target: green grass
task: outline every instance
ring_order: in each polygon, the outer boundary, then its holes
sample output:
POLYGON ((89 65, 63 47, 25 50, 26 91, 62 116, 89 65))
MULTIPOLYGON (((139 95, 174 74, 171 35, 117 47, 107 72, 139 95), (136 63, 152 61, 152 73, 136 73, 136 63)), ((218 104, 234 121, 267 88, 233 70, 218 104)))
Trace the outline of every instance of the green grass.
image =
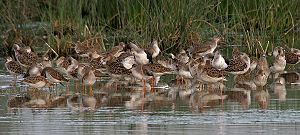
MULTIPOLYGON (((160 41, 160 47, 164 53, 177 52, 182 48, 186 48, 190 45, 192 40, 196 38, 202 42, 215 35, 222 35, 228 44, 243 45, 247 46, 239 48, 254 56, 257 49, 261 50, 258 41, 262 43, 263 48, 267 46, 267 41, 270 41, 268 51, 271 51, 273 46, 282 46, 286 48, 295 47, 300 48, 299 34, 300 2, 297 0, 291 0, 287 2, 283 0, 243 0, 239 1, 225 0, 218 1, 216 0, 193 0, 189 1, 175 0, 117 0, 119 1, 95 0, 88 1, 82 0, 53 0, 49 1, 35 0, 20 0, 6 1, 2 0, 0 3, 0 21, 1 49, 4 50, 2 55, 10 55, 13 42, 18 39, 22 39, 24 43, 34 47, 39 46, 46 49, 45 43, 47 43, 57 52, 61 55, 66 55, 74 52, 72 48, 72 42, 88 40, 99 43, 106 50, 117 44, 121 41, 126 42, 135 42, 143 47, 147 47, 154 38, 160 41), (29 27, 28 24, 40 24, 36 27, 29 27), (40 38, 43 36, 47 38, 40 38)), ((225 52, 229 53, 232 48, 225 48, 225 52)))

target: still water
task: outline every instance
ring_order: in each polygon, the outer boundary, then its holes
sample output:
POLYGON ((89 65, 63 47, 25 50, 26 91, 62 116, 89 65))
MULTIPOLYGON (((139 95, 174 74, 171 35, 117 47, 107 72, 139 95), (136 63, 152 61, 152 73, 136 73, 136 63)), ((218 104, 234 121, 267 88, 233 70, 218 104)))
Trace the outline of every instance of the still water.
MULTIPOLYGON (((255 91, 232 88, 231 81, 225 82, 227 88, 223 95, 224 100, 223 104, 218 96, 207 94, 197 99, 198 95, 187 96, 189 92, 189 88, 180 88, 175 85, 168 84, 168 86, 162 83, 160 87, 153 90, 153 92, 149 89, 144 98, 142 88, 120 81, 116 92, 114 85, 107 86, 108 78, 104 78, 98 81, 93 87, 93 91, 81 89, 81 84, 77 89, 74 81, 69 82, 69 91, 66 87, 59 84, 56 88, 43 88, 37 93, 27 86, 19 83, 13 86, 13 76, 9 74, 3 66, 4 61, 2 59, 0 70, 0 134, 110 134, 246 134, 300 134, 300 86, 292 85, 288 82, 284 85, 279 86, 272 84, 272 79, 270 78, 267 88, 262 91, 255 91)), ((170 79, 162 79, 163 83, 170 79)), ((200 93, 197 95, 206 94, 200 93)))

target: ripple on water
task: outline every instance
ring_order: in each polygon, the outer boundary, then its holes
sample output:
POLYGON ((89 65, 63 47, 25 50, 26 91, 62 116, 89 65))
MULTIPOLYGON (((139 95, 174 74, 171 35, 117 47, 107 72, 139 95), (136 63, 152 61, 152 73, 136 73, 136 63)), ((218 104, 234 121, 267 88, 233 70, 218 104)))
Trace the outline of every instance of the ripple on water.
MULTIPOLYGON (((261 110, 254 98, 254 94, 251 94, 251 100, 247 109, 242 109, 241 103, 233 101, 225 101, 223 106, 219 105, 214 108, 199 112, 194 112, 190 110, 189 103, 177 99, 170 101, 160 100, 156 101, 149 96, 147 99, 145 110, 141 109, 139 102, 132 102, 139 107, 132 109, 126 108, 125 103, 128 99, 122 98, 122 94, 128 94, 127 96, 134 93, 123 90, 118 90, 120 99, 115 98, 116 106, 108 106, 105 104, 110 97, 114 92, 107 92, 97 86, 94 91, 107 94, 103 99, 104 105, 94 109, 89 107, 71 107, 67 105, 57 106, 53 108, 42 107, 40 108, 31 108, 27 107, 11 109, 7 107, 7 100, 15 96, 22 96, 28 86, 17 84, 17 91, 11 91, 13 75, 8 75, 0 70, 0 126, 0 133, 25 134, 51 134, 55 133, 59 134, 70 133, 89 133, 126 134, 130 133, 143 134, 151 133, 156 134, 182 134, 186 133, 191 134, 198 134, 200 130, 202 134, 208 134, 272 134, 276 133, 287 134, 296 134, 295 128, 300 125, 300 108, 299 103, 300 99, 298 95, 300 87, 297 86, 292 88, 287 84, 287 94, 285 102, 278 100, 270 90, 269 92, 271 99, 267 110, 261 110), (161 102, 167 102, 164 104, 158 104, 161 102)), ((57 90, 50 94, 51 91, 40 91, 40 98, 46 99, 57 96, 66 95, 66 91, 64 86, 60 86, 59 91, 57 90)), ((73 83, 69 86, 73 88, 75 87, 73 83)), ((168 96, 161 96, 167 99, 168 96)), ((78 104, 81 102, 78 99, 78 104)), ((105 81, 101 81, 103 84, 105 81)), ((30 98, 34 98, 32 95, 30 98)))

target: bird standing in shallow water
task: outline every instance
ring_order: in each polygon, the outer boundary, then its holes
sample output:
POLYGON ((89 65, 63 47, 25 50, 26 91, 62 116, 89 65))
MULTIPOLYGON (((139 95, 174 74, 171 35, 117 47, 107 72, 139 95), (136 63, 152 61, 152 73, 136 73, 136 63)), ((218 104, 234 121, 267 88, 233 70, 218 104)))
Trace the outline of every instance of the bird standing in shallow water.
MULTIPOLYGON (((132 65, 135 64, 130 62, 133 62, 131 61, 133 60, 126 60, 128 59, 121 61, 117 59, 112 59, 108 61, 107 60, 106 67, 108 74, 113 78, 111 79, 115 79, 116 84, 116 88, 115 91, 117 91, 117 79, 122 77, 131 75, 131 73, 130 69, 127 69, 126 67, 132 67, 132 65), (131 66, 130 65, 130 63, 132 64, 131 65, 131 66), (127 66, 125 67, 124 64, 125 65, 127 66)), ((131 57, 130 55, 129 57, 131 57)))
POLYGON ((295 65, 299 63, 300 61, 300 57, 299 53, 298 55, 295 53, 291 52, 287 52, 285 53, 286 63, 289 64, 289 71, 290 69, 291 64, 293 67, 293 72, 295 69, 295 65))
POLYGON ((274 77, 274 82, 276 78, 275 79, 275 74, 278 73, 279 73, 278 79, 279 77, 280 79, 280 75, 282 71, 283 72, 285 68, 286 64, 286 61, 284 52, 282 47, 280 47, 280 50, 282 50, 278 52, 280 52, 275 58, 272 62, 270 66, 271 73, 272 71, 274 74, 273 79, 274 77))
MULTIPOLYGON (((82 79, 82 80, 85 85, 85 86, 89 86, 90 93, 90 97, 92 93, 92 85, 94 85, 96 81, 96 77, 94 72, 96 71, 92 68, 90 68, 86 70, 82 79)), ((86 90, 86 87, 85 88, 86 90)))
MULTIPOLYGON (((159 47, 158 46, 156 39, 153 43, 153 47, 149 49, 145 49, 145 50, 138 47, 134 44, 132 42, 129 46, 129 47, 133 52, 134 53, 136 62, 141 65, 142 77, 143 75, 143 65, 150 63, 148 62, 153 63, 152 59, 158 55, 160 51, 159 47)), ((145 92, 145 80, 144 82, 144 94, 145 92)))
MULTIPOLYGON (((227 68, 228 66, 228 64, 226 62, 224 58, 219 51, 216 51, 214 55, 214 57, 212 61, 212 66, 216 68, 217 69, 222 72, 222 78, 221 82, 223 85, 223 80, 224 76, 223 75, 223 70, 227 68)), ((222 92, 222 88, 221 86, 221 91, 222 103, 223 105, 223 97, 222 92)))
POLYGON ((42 88, 46 86, 49 86, 50 88, 51 84, 44 76, 32 76, 34 77, 29 77, 24 79, 24 80, 21 81, 21 83, 27 84, 32 87, 36 89, 35 90, 36 92, 38 88, 42 88))
POLYGON ((205 63, 203 62, 202 61, 198 67, 198 69, 196 70, 198 78, 199 78, 205 82, 208 82, 209 84, 209 92, 213 91, 210 89, 212 89, 211 87, 211 83, 215 83, 222 80, 223 79, 222 76, 222 72, 217 69, 211 65, 211 61, 209 60, 208 59, 205 63))
MULTIPOLYGON (((144 69, 149 72, 153 74, 153 76, 155 79, 155 84, 159 84, 158 83, 160 79, 160 75, 161 76, 165 74, 170 74, 174 71, 170 68, 164 67, 164 66, 156 62, 152 63, 149 63, 145 65, 144 64, 144 69)), ((152 77, 152 86, 154 86, 153 82, 154 82, 152 77)))
MULTIPOLYGON (((182 49, 176 57, 177 60, 175 61, 178 61, 177 64, 179 71, 178 70, 178 75, 181 76, 181 83, 182 81, 181 86, 183 87, 184 78, 189 79, 193 78, 192 77, 189 71, 189 69, 187 63, 188 63, 190 58, 189 57, 186 53, 186 51, 182 49)), ((188 81, 186 79, 185 83, 186 81, 186 85, 188 81)), ((171 57, 173 57, 172 55, 174 54, 170 54, 171 57)), ((174 59, 176 58, 171 58, 174 59)))
MULTIPOLYGON (((63 84, 61 83, 63 82, 68 82, 69 80, 65 78, 62 74, 51 67, 47 67, 45 68, 44 68, 42 72, 42 76, 45 76, 54 83, 59 83, 63 84)), ((57 88, 57 84, 56 84, 56 88, 57 88)))
POLYGON ((260 87, 262 91, 263 89, 263 88, 267 83, 268 76, 267 76, 266 72, 265 72, 262 70, 258 70, 256 74, 253 79, 253 80, 257 87, 257 91, 259 86, 260 87))
POLYGON ((263 52, 263 55, 262 53, 258 61, 258 63, 256 69, 257 67, 257 71, 262 70, 264 73, 265 71, 266 76, 268 77, 269 76, 271 71, 270 70, 266 57, 266 56, 263 52))
POLYGON ((23 71, 22 67, 17 62, 12 59, 12 57, 7 57, 7 60, 5 64, 6 69, 12 74, 14 75, 14 84, 16 84, 17 76, 18 75, 22 75, 24 74, 23 71))

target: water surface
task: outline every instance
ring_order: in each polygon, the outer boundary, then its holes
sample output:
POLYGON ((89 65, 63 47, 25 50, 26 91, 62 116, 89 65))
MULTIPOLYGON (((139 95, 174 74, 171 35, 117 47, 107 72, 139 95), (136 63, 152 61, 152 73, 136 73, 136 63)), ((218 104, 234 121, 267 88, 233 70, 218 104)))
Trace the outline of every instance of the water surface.
MULTIPOLYGON (((155 93, 148 90, 144 98, 141 87, 124 84, 120 81, 117 92, 114 86, 109 87, 105 87, 109 78, 104 78, 93 86, 93 91, 86 91, 81 88, 77 90, 74 81, 71 81, 69 90, 64 86, 58 85, 57 89, 49 88, 40 89, 38 94, 33 92, 32 88, 19 83, 13 85, 13 76, 6 72, 2 60, 0 72, 0 134, 97 134, 101 133, 110 134, 246 134, 299 134, 300 122, 300 86, 293 86, 289 84, 284 85, 286 92, 282 89, 274 90, 269 88, 272 84, 272 79, 270 79, 267 87, 263 91, 228 92, 232 90, 230 81, 225 82, 228 99, 222 104, 219 100, 203 106, 197 105, 200 109, 192 109, 196 107, 191 104, 191 97, 187 96, 185 97, 182 91, 188 90, 186 88, 170 87, 167 89, 156 89, 155 93), (266 109, 261 105, 259 105, 258 95, 269 96, 266 109)), ((17 82, 21 81, 21 75, 19 78, 17 82)))

